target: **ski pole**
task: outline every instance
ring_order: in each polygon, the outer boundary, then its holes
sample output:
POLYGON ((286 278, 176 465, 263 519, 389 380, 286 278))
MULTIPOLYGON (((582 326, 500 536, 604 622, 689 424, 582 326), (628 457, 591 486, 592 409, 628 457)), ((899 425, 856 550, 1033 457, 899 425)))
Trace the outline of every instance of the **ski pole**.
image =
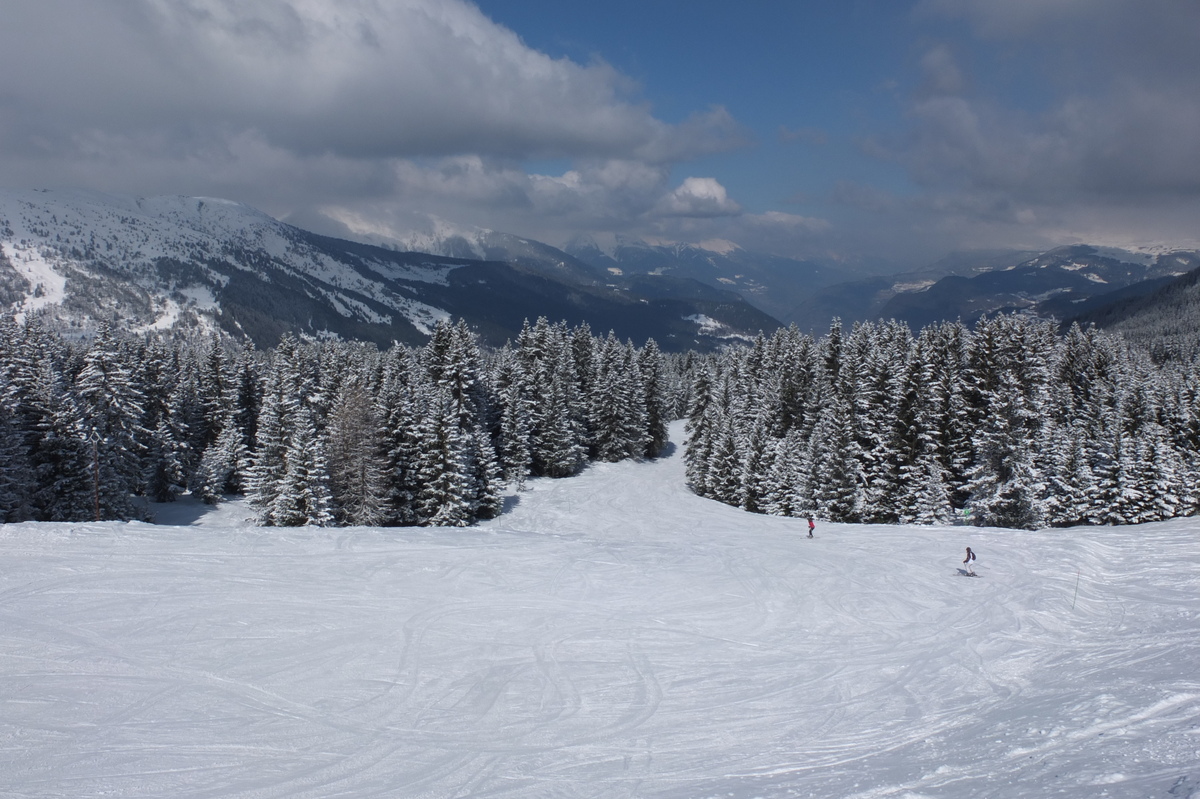
POLYGON ((1080 577, 1080 571, 1081 570, 1077 569, 1077 580, 1072 605, 1072 610, 1075 609, 1078 592, 1080 577))

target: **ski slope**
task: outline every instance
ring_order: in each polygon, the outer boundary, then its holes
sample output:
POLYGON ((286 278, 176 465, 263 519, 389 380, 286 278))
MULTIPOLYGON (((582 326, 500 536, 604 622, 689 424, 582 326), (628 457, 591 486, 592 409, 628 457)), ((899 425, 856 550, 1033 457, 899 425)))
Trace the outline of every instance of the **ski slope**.
POLYGON ((1200 521, 1042 532, 821 524, 809 541, 803 521, 756 516, 695 497, 682 488, 682 460, 677 450, 658 462, 595 465, 577 479, 535 481, 494 521, 468 529, 269 529, 250 526, 237 502, 213 511, 185 502, 163 507, 159 523, 0 525, 0 797, 720 797, 898 797, 1200 797, 1200 521), (978 551, 977 580, 957 573, 967 544, 978 551))

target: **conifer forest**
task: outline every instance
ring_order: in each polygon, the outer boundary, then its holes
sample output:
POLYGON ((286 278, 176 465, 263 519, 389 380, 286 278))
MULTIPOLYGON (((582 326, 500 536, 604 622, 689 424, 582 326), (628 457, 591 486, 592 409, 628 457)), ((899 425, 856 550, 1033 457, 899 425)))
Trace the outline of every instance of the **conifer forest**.
POLYGON ((187 490, 214 504, 227 495, 246 495, 263 526, 398 525, 462 526, 499 513, 505 484, 519 485, 529 476, 565 477, 576 473, 589 461, 655 457, 667 442, 666 426, 682 396, 668 380, 663 356, 652 341, 641 348, 542 319, 524 328, 516 345, 485 353, 466 324, 439 323, 425 347, 394 346, 384 352, 372 345, 340 342, 302 342, 286 336, 272 352, 229 352, 219 338, 192 344, 118 335, 105 328, 89 343, 70 343, 34 324, 17 325, 11 318, 3 323, 0 428, 0 512, 5 520, 75 521, 149 518, 149 501, 170 502, 187 490))
POLYGON ((941 524, 951 522, 1026 529, 1083 524, 1135 524, 1197 513, 1200 469, 1200 378, 1193 363, 1155 363, 1120 337, 1074 326, 1061 336, 1050 322, 1010 314, 982 320, 972 329, 960 323, 940 323, 914 333, 898 322, 857 324, 847 333, 837 323, 819 341, 788 328, 749 347, 725 352, 700 373, 691 394, 687 465, 690 488, 704 496, 760 513, 818 517, 838 522, 941 524))
POLYGON ((187 491, 214 504, 231 495, 246 495, 262 526, 463 526, 501 513, 506 486, 520 489, 528 476, 571 477, 591 462, 654 458, 665 450, 669 420, 688 416, 687 481, 695 493, 753 512, 857 523, 970 524, 1029 529, 1080 524, 1132 524, 1194 514, 1200 506, 1200 377, 1192 363, 1157 363, 1116 336, 1076 326, 1061 334, 1052 324, 1020 316, 997 316, 974 326, 944 322, 914 333, 898 322, 835 325, 819 339, 789 328, 713 354, 663 354, 652 340, 641 346, 540 319, 504 348, 486 349, 465 323, 439 323, 423 347, 283 339, 271 352, 237 347, 217 337, 186 341, 119 334, 105 327, 91 340, 71 339, 10 317, 0 322, 0 515, 6 522, 151 518, 153 502, 169 502, 187 491))

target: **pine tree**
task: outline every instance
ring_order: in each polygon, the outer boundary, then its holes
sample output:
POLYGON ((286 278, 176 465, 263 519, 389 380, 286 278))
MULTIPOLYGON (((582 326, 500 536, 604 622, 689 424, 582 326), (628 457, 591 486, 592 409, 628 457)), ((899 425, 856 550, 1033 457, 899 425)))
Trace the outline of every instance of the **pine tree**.
POLYGON ((385 453, 381 451, 377 436, 382 420, 373 399, 358 379, 343 383, 333 408, 328 427, 330 484, 339 519, 344 524, 370 526, 382 524, 386 520, 387 486, 384 475, 385 453))
POLYGON ((336 520, 325 451, 325 443, 316 431, 312 412, 302 407, 290 419, 292 428, 284 458, 285 468, 267 518, 270 525, 286 527, 307 526, 332 526, 336 520))
POLYGON ((766 479, 765 491, 762 509, 765 513, 781 516, 801 516, 810 505, 805 499, 804 465, 801 460, 802 444, 797 430, 793 427, 783 438, 775 440, 775 447, 766 479))
POLYGON ((428 526, 466 526, 473 521, 476 492, 471 473, 471 443, 458 424, 458 404, 446 386, 434 386, 427 398, 427 413, 419 427, 420 452, 417 463, 418 490, 415 499, 416 510, 421 523, 428 526))
POLYGON ((822 409, 808 444, 807 458, 808 466, 807 482, 810 486, 812 506, 821 517, 837 522, 854 522, 859 520, 859 491, 862 484, 861 463, 857 455, 857 445, 852 436, 853 424, 848 403, 835 395, 830 405, 822 409))
POLYGON ((499 463, 505 478, 519 490, 524 490, 525 481, 532 471, 533 459, 531 448, 535 400, 528 392, 529 386, 520 364, 509 350, 504 350, 497 372, 497 388, 501 410, 500 426, 498 440, 499 463))
POLYGON ((28 448, 15 411, 19 403, 18 391, 9 381, 4 371, 0 369, 0 522, 13 522, 26 520, 30 511, 31 497, 34 487, 32 480, 28 448))
POLYGON ((646 416, 645 447, 641 455, 648 458, 658 457, 664 450, 669 440, 668 425, 673 416, 671 408, 669 385, 662 355, 655 340, 649 339, 638 355, 638 366, 643 393, 643 402, 646 416))
POLYGON ((83 366, 76 380, 76 389, 80 400, 89 441, 93 443, 99 483, 100 514, 102 518, 115 519, 146 518, 146 510, 135 503, 134 495, 141 494, 145 486, 144 471, 141 460, 146 450, 145 441, 152 434, 140 425, 144 413, 142 392, 131 378, 130 370, 110 329, 103 326, 83 358, 83 366))
POLYGON ((379 401, 381 416, 379 438, 384 455, 383 476, 386 501, 382 524, 390 526, 417 524, 419 520, 416 505, 416 498, 420 486, 418 473, 422 442, 419 435, 420 413, 428 407, 425 396, 428 391, 419 385, 419 370, 411 355, 397 346, 386 354, 379 401))
POLYGON ((101 501, 101 481, 99 437, 91 436, 77 398, 64 384, 64 380, 53 361, 48 357, 41 360, 29 400, 33 417, 37 420, 32 432, 36 443, 30 455, 35 487, 31 503, 33 509, 32 518, 42 521, 82 521, 106 518, 101 501))
POLYGON ((230 410, 221 426, 221 432, 218 438, 203 454, 189 486, 190 490, 207 504, 217 504, 227 494, 241 494, 246 490, 245 479, 250 461, 249 452, 245 444, 244 435, 234 421, 236 414, 235 410, 230 410))

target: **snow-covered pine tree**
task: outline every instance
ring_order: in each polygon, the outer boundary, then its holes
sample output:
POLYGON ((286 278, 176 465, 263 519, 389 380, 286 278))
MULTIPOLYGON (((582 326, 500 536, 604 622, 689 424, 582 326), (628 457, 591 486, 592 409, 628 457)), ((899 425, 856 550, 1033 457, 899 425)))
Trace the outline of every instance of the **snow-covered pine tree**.
POLYGON ((88 439, 94 445, 99 484, 100 518, 113 519, 147 518, 147 512, 133 497, 143 492, 145 481, 142 461, 146 448, 145 441, 152 435, 141 424, 144 412, 142 391, 132 378, 130 369, 110 328, 103 325, 83 357, 83 366, 76 379, 76 391, 79 397, 88 439))
POLYGON ((31 418, 35 420, 33 434, 36 442, 30 454, 35 486, 32 501, 32 518, 42 521, 85 521, 105 518, 105 509, 101 503, 101 480, 99 439, 89 440, 90 426, 86 423, 77 397, 68 387, 52 358, 46 357, 40 361, 29 398, 31 418))
POLYGON ((419 450, 417 465, 417 489, 415 504, 420 523, 427 526, 466 526, 474 520, 476 493, 472 471, 472 440, 461 428, 458 421, 460 407, 447 385, 431 386, 425 401, 425 414, 418 428, 419 450))
POLYGON ((714 430, 712 436, 712 448, 706 480, 708 497, 727 504, 739 506, 742 500, 743 463, 741 453, 741 444, 732 416, 723 415, 720 427, 714 430))
POLYGON ((1047 459, 1038 454, 1044 444, 1046 419, 1050 418, 1049 388, 1054 341, 1052 329, 1045 323, 1012 316, 981 320, 976 331, 973 370, 977 412, 976 431, 973 441, 974 461, 967 478, 972 516, 979 524, 1033 529, 1045 524, 1047 487, 1044 470, 1047 459))
POLYGON ((764 419, 760 415, 745 434, 739 446, 740 460, 738 503, 744 510, 757 513, 765 512, 763 506, 770 491, 768 480, 772 465, 775 450, 773 440, 768 436, 764 419))
POLYGON ((291 427, 284 459, 284 471, 266 520, 270 525, 285 527, 308 526, 332 526, 336 521, 324 440, 317 432, 312 411, 301 405, 287 417, 291 427))
POLYGON ((539 327, 534 328, 534 345, 542 354, 539 359, 531 359, 522 352, 526 373, 531 381, 532 390, 539 399, 535 406, 531 444, 534 474, 552 477, 566 477, 576 474, 586 461, 587 450, 584 444, 584 430, 579 420, 582 412, 575 381, 572 353, 561 335, 542 334, 539 329, 543 320, 539 320, 539 327))
POLYGON ((472 507, 473 519, 490 519, 499 515, 503 507, 503 495, 504 481, 502 472, 496 457, 496 450, 487 431, 478 428, 472 432, 472 449, 470 455, 470 461, 473 467, 471 475, 474 493, 472 507))
POLYGON ((646 417, 646 428, 645 432, 646 446, 641 454, 648 458, 658 457, 663 451, 669 440, 668 425, 673 417, 671 409, 670 388, 665 371, 665 366, 661 351, 653 339, 649 339, 639 353, 637 363, 642 384, 646 417))
POLYGON ((935 450, 931 449, 925 451, 914 465, 911 479, 916 481, 911 510, 901 514, 901 521, 925 525, 944 525, 954 522, 956 514, 951 502, 951 489, 947 477, 947 473, 935 450))
POLYGON ((1086 523, 1091 511, 1094 495, 1097 489, 1083 425, 1078 423, 1068 427, 1060 424, 1053 426, 1048 445, 1052 465, 1047 475, 1046 523, 1051 526, 1065 527, 1086 523))
POLYGON ((384 456, 383 473, 386 500, 382 524, 390 526, 404 526, 417 524, 419 520, 416 505, 417 494, 420 486, 418 474, 421 443, 419 428, 421 414, 426 407, 425 396, 428 391, 427 381, 412 352, 400 347, 394 347, 385 354, 378 402, 381 420, 378 436, 384 456))
POLYGON ((827 406, 822 408, 807 447, 806 459, 808 467, 807 481, 812 495, 812 506, 821 517, 837 522, 854 522, 859 520, 859 493, 862 483, 861 462, 858 456, 857 443, 852 435, 854 424, 849 402, 838 393, 833 393, 827 406))
POLYGON ((190 491, 208 504, 217 504, 227 494, 242 494, 247 489, 244 482, 249 466, 250 458, 244 435, 235 422, 236 409, 229 409, 221 426, 221 432, 215 442, 205 450, 189 485, 190 491))
POLYGON ((807 496, 807 485, 804 479, 805 468, 802 459, 803 444, 797 428, 792 428, 783 438, 775 439, 771 465, 766 477, 765 494, 761 509, 766 513, 781 516, 800 516, 812 505, 807 496))
POLYGON ((531 447, 535 401, 521 363, 510 348, 506 347, 499 353, 496 367, 495 388, 500 408, 500 423, 497 442, 500 468, 505 479, 514 485, 518 491, 523 490, 527 479, 531 473, 533 461, 531 447))
POLYGON ((365 526, 382 525, 386 519, 387 485, 384 475, 386 454, 379 445, 378 431, 383 421, 374 399, 360 377, 344 381, 334 402, 327 429, 330 484, 339 522, 343 524, 365 526))
POLYGON ((914 343, 906 325, 892 322, 887 324, 856 326, 847 350, 855 353, 855 358, 846 360, 855 367, 851 401, 856 422, 857 449, 862 457, 862 485, 858 505, 859 518, 866 523, 895 523, 899 517, 904 495, 900 471, 911 462, 915 442, 909 439, 913 429, 916 398, 910 395, 910 363, 914 343))
POLYGON ((687 438, 687 448, 685 452, 685 470, 687 486, 699 496, 710 496, 710 483, 708 478, 712 464, 715 435, 723 422, 724 408, 720 405, 715 384, 713 368, 711 364, 697 371, 691 390, 691 402, 685 427, 687 438))
MULTIPOLYGON (((304 408, 303 402, 309 383, 298 342, 293 337, 285 335, 272 355, 266 378, 266 386, 262 394, 251 465, 247 475, 247 489, 251 503, 257 510, 260 524, 275 525, 274 514, 288 467, 287 455, 291 449, 298 416, 304 408)), ((293 473, 294 480, 299 473, 293 473)))
POLYGON ((10 381, 4 369, 0 369, 0 522, 10 522, 23 521, 28 515, 34 486, 32 482, 28 448, 15 410, 20 402, 17 389, 10 381))
POLYGON ((593 458, 603 461, 614 462, 633 457, 640 457, 645 451, 647 434, 645 394, 631 344, 622 345, 611 332, 599 349, 598 356, 599 366, 590 399, 589 427, 592 431, 593 458))

